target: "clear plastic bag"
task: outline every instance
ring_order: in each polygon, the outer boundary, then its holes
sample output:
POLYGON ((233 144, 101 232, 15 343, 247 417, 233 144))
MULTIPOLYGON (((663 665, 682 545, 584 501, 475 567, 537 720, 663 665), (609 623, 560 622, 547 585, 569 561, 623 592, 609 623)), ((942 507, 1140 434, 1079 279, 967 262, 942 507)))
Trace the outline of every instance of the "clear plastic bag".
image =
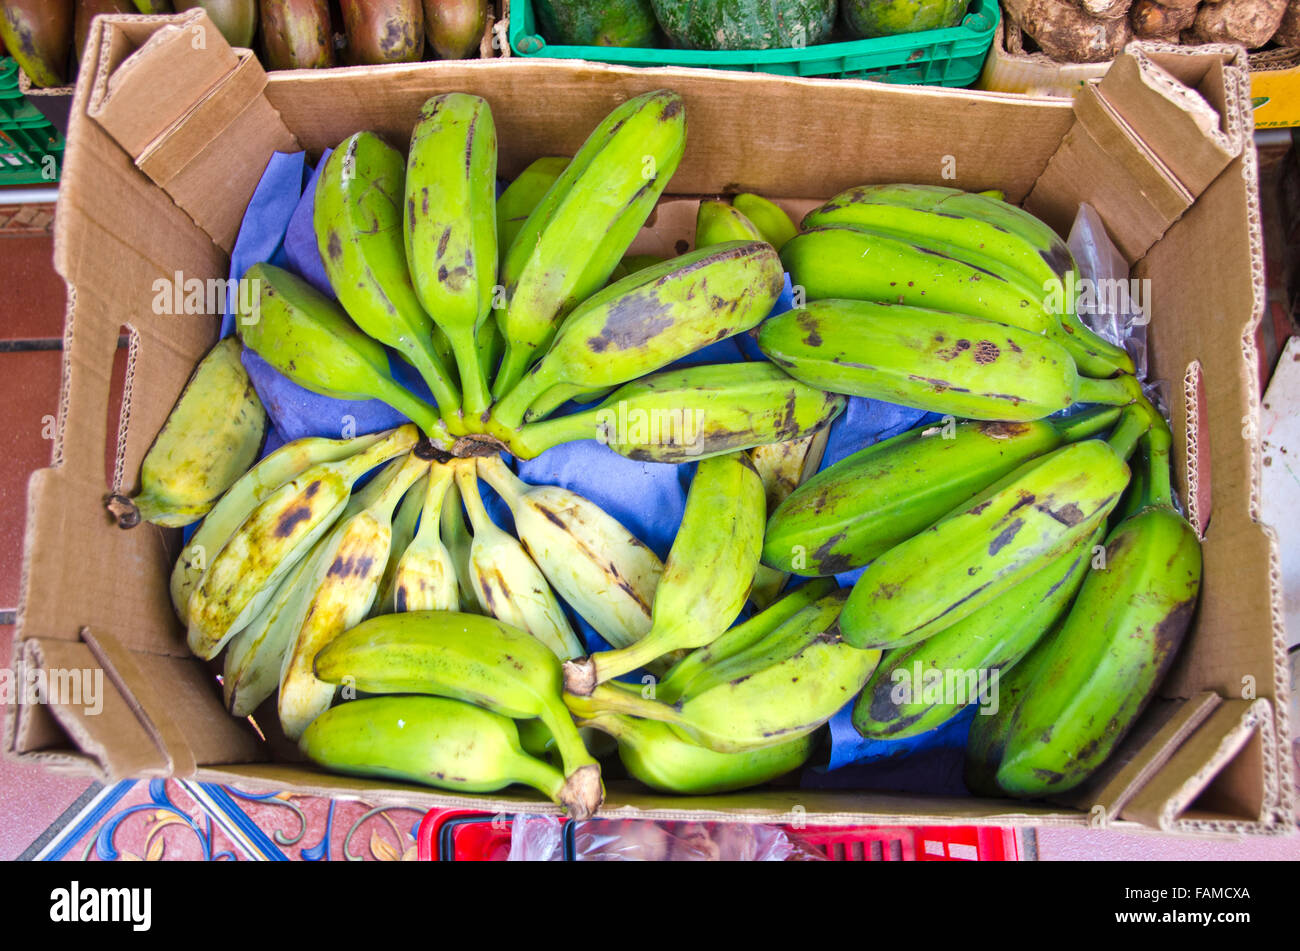
MULTIPOLYGON (((577 823, 574 832, 574 858, 579 861, 806 861, 825 860, 820 852, 790 836, 780 827, 743 823, 712 823, 631 819, 594 819, 577 823)), ((509 861, 558 861, 564 858, 564 823, 557 817, 515 816, 509 861)))
POLYGON ((1134 359, 1139 379, 1145 379, 1147 372, 1146 328, 1150 318, 1148 294, 1149 283, 1131 278, 1128 262, 1111 240, 1099 215, 1088 203, 1082 203, 1076 215, 1067 243, 1079 269, 1080 281, 1076 293, 1079 316, 1087 326, 1110 341, 1125 347, 1134 359))

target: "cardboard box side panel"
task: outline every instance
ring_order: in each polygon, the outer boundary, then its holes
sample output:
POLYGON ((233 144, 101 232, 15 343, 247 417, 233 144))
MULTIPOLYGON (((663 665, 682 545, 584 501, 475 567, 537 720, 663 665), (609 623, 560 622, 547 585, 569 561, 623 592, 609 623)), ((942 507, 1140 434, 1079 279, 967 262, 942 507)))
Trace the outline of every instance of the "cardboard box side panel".
MULTIPOLYGON (((1215 180, 1183 218, 1176 222, 1133 272, 1161 290, 1152 300, 1151 350, 1153 378, 1177 381, 1196 360, 1207 413, 1201 414, 1203 439, 1197 453, 1209 457, 1213 483, 1209 490, 1210 510, 1198 513, 1205 530, 1203 582, 1199 607, 1185 647, 1161 690, 1169 697, 1211 688, 1226 697, 1268 697, 1273 703, 1275 745, 1266 752, 1266 775, 1274 781, 1281 815, 1290 815, 1294 808, 1287 705, 1289 701, 1276 543, 1270 530, 1259 524, 1259 396, 1256 383, 1254 332, 1263 310, 1262 249, 1254 149, 1249 147, 1215 180), (1241 407, 1237 415, 1222 411, 1225 406, 1241 407)), ((1178 472, 1185 463, 1186 437, 1178 440, 1178 472)), ((1249 82, 1241 70, 1227 71, 1240 87, 1249 82)))
POLYGON ((125 325, 139 331, 141 344, 127 381, 127 415, 134 418, 122 469, 134 477, 144 453, 215 330, 212 320, 156 315, 157 282, 170 289, 176 273, 206 276, 224 273, 225 257, 173 202, 147 180, 85 111, 95 70, 88 58, 73 104, 69 136, 77 145, 68 152, 56 218, 55 267, 70 285, 64 352, 63 388, 53 458, 55 469, 34 474, 30 496, 24 584, 19 619, 21 635, 74 639, 83 625, 107 629, 129 647, 183 653, 165 602, 167 553, 162 532, 149 526, 127 533, 116 528, 103 508, 105 442, 117 424, 107 421, 111 373, 120 329, 125 325), (136 376, 149 384, 133 386, 136 376))
MULTIPOLYGON (((892 824, 1074 825, 1086 824, 1087 816, 1036 805, 972 799, 892 795, 884 793, 806 790, 793 788, 752 790, 728 795, 685 798, 648 793, 630 782, 610 782, 602 815, 613 818, 634 815, 641 818, 774 822, 804 821, 809 824, 860 825, 865 814, 873 823, 892 824)), ((216 767, 198 771, 199 780, 231 784, 245 790, 272 790, 360 799, 370 803, 395 802, 417 807, 456 807, 508 813, 559 814, 559 808, 516 786, 506 793, 466 796, 413 785, 326 774, 312 769, 285 764, 216 767)))
MULTIPOLYGON (((1151 281, 1151 378, 1179 382, 1192 361, 1199 360, 1207 407, 1258 407, 1253 374, 1240 347, 1217 344, 1226 334, 1237 343, 1252 332, 1257 319, 1251 248, 1258 250, 1259 230, 1249 224, 1247 201, 1240 183, 1247 163, 1238 158, 1135 268, 1134 275, 1151 281)), ((1240 696, 1243 676, 1273 680, 1271 597, 1267 540, 1254 521, 1249 502, 1259 463, 1258 441, 1249 420, 1223 412, 1210 412, 1204 422, 1213 476, 1211 511, 1200 514, 1206 531, 1203 547, 1205 564, 1201 603, 1182 660, 1166 685, 1168 695, 1186 695, 1187 691, 1212 689, 1226 696, 1240 696)), ((1187 449, 1186 440, 1179 434, 1175 472, 1182 472, 1187 449)), ((1273 684, 1259 683, 1260 695, 1273 697, 1273 684)))
POLYGON ((828 196, 860 182, 918 181, 977 189, 999 186, 1016 202, 1028 191, 1072 122, 1068 102, 1012 100, 1003 96, 837 81, 779 79, 756 74, 684 69, 643 69, 538 60, 524 65, 501 60, 468 64, 448 62, 409 67, 271 76, 266 94, 289 128, 313 154, 363 127, 383 134, 395 145, 404 149, 420 105, 435 92, 458 90, 482 95, 493 105, 500 146, 500 174, 510 178, 539 155, 573 155, 591 129, 620 101, 664 86, 680 92, 687 101, 688 138, 686 155, 669 188, 673 194, 712 194, 752 189, 775 195, 828 196), (762 147, 758 149, 753 129, 761 121, 762 147), (812 122, 813 116, 834 116, 834 122, 812 122), (507 101, 528 105, 508 109, 507 101), (761 97, 762 116, 754 114, 761 97))

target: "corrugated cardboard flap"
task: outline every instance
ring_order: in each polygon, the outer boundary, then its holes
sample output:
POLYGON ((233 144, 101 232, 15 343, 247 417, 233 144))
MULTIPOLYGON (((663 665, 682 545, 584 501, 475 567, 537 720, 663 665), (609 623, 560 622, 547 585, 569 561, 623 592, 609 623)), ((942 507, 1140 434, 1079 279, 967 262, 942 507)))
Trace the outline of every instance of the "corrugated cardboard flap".
POLYGON ((246 160, 250 142, 267 152, 296 150, 299 144, 263 95, 268 76, 250 50, 233 50, 199 8, 143 37, 138 24, 110 22, 106 28, 104 45, 87 111, 135 161, 142 171, 161 187, 227 252, 232 248, 246 204, 264 169, 246 160), (223 182, 223 189, 212 189, 213 181, 223 182), (230 148, 231 141, 241 142, 241 148, 230 148))
MULTIPOLYGON (((1230 831, 1234 824, 1228 817, 1239 816, 1239 824, 1273 822, 1278 805, 1278 777, 1272 774, 1270 752, 1274 746, 1272 705, 1265 699, 1251 701, 1231 700, 1223 702, 1200 728, 1186 740, 1156 777, 1139 791, 1121 813, 1123 817, 1167 832, 1180 828, 1190 831, 1230 831), (1246 756, 1242 771, 1253 775, 1263 770, 1265 782, 1234 782, 1234 777, 1225 774, 1225 769, 1238 755, 1246 756), (1198 813, 1192 804, 1214 784, 1222 787, 1204 812, 1198 813)), ((1274 831, 1285 832, 1288 824, 1278 824, 1274 831)))
POLYGON ((1075 99, 1076 123, 1026 201, 1026 208, 1067 234, 1080 202, 1092 203, 1106 223, 1109 234, 1130 262, 1137 262, 1239 153, 1246 137, 1233 85, 1224 81, 1223 68, 1229 54, 1216 47, 1207 52, 1156 61, 1167 47, 1135 43, 1118 56, 1104 78, 1084 88, 1075 99), (1161 63, 1177 63, 1182 75, 1199 79, 1200 90, 1184 84, 1161 63))
POLYGON ((81 671, 100 671, 98 703, 91 704, 87 695, 74 702, 59 690, 47 695, 40 704, 20 703, 6 708, 6 755, 54 766, 69 771, 88 772, 105 781, 131 777, 165 777, 169 774, 170 760, 151 738, 133 708, 84 643, 30 638, 23 640, 16 664, 17 683, 26 684, 29 679, 50 682, 81 671), (76 750, 67 749, 70 740, 76 750))

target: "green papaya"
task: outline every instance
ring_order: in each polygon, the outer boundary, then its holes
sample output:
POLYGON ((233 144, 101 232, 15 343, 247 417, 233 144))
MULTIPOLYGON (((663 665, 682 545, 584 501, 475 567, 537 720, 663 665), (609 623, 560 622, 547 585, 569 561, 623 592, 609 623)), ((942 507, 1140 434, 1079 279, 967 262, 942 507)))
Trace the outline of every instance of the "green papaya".
POLYGON ((800 48, 828 41, 834 24, 838 0, 651 0, 657 20, 674 45, 679 47, 714 50, 755 50, 779 48, 800 48))
POLYGON ((845 24, 850 33, 856 38, 869 38, 911 33, 926 30, 953 27, 960 23, 966 12, 970 0, 842 0, 842 11, 845 24))
POLYGON ((648 0, 534 0, 534 8, 544 38, 552 44, 611 47, 652 47, 657 45, 657 22, 648 0))

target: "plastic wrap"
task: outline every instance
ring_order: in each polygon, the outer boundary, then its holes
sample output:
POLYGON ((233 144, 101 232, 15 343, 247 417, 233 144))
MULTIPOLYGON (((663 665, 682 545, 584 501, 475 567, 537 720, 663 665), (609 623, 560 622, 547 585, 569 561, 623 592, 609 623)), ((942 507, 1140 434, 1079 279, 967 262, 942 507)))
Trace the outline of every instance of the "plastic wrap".
POLYGON ((1079 269, 1078 314, 1085 324, 1111 342, 1124 346, 1133 358, 1139 379, 1145 379, 1147 372, 1146 328, 1150 319, 1148 299, 1144 283, 1131 278, 1129 263, 1111 240, 1099 215, 1088 203, 1082 203, 1076 216, 1067 243, 1079 269))
MULTIPOLYGON (((575 823, 573 831, 573 860, 583 861, 817 861, 826 859, 820 852, 775 826, 740 823, 685 822, 632 819, 594 819, 575 823)), ((517 816, 513 822, 509 861, 564 861, 565 822, 557 817, 517 816)))

